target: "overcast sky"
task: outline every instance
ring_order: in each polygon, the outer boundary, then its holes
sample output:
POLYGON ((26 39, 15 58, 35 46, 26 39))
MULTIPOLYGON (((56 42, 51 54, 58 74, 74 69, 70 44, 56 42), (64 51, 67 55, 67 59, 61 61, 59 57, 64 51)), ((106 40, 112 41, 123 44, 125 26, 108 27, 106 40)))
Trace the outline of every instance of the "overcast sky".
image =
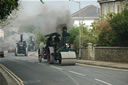
MULTIPOLYGON (((70 10, 71 13, 73 13, 79 10, 79 6, 78 3, 67 0, 44 0, 45 4, 46 5, 53 8, 65 8, 69 10, 70 10)), ((43 4, 39 1, 41 0, 21 0, 22 8, 26 14, 27 14, 31 16, 32 15, 37 14, 37 10, 38 12, 39 10, 43 4)), ((81 8, 85 7, 89 5, 94 5, 99 7, 99 5, 97 1, 98 0, 74 0, 77 1, 81 1, 81 8)))
MULTIPOLYGON (((45 1, 73 1, 71 0, 42 0, 45 1)), ((96 0, 73 0, 76 1, 98 1, 96 0)), ((41 1, 39 0, 21 0, 24 1, 41 1)))

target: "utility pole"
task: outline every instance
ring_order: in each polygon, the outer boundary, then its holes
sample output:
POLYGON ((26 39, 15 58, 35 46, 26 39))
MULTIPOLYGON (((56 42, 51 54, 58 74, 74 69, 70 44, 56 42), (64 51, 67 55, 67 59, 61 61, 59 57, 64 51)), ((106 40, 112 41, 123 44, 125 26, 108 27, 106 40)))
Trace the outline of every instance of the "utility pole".
MULTIPOLYGON (((82 48, 81 43, 81 35, 80 22, 80 11, 79 13, 79 17, 78 15, 79 23, 79 59, 81 56, 81 46, 82 48)), ((79 12, 81 8, 81 4, 80 1, 68 0, 76 3, 78 3, 79 7, 79 12)))

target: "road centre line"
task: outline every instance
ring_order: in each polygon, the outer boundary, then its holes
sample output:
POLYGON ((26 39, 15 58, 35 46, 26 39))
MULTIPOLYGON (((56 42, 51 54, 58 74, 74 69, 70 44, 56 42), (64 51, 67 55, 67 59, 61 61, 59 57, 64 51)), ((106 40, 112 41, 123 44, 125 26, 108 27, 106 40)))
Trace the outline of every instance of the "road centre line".
POLYGON ((42 81, 40 80, 27 80, 29 81, 24 81, 24 84, 29 84, 40 83, 42 81))
POLYGON ((84 66, 92 67, 99 68, 107 69, 112 70, 123 71, 128 72, 128 70, 123 69, 119 69, 106 67, 99 66, 89 65, 84 64, 76 63, 77 65, 84 66))
POLYGON ((86 76, 86 75, 73 71, 68 71, 71 73, 76 74, 82 76, 86 76))
POLYGON ((103 83, 107 85, 113 85, 109 83, 99 79, 95 78, 96 81, 103 83))
POLYGON ((51 66, 49 67, 54 68, 60 70, 64 70, 62 68, 54 66, 51 66))

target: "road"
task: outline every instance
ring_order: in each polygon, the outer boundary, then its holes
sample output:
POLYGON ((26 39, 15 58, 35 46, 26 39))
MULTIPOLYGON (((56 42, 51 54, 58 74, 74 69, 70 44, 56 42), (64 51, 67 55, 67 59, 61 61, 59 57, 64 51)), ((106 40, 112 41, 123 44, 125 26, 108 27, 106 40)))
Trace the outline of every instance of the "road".
POLYGON ((0 58, 0 63, 1 63, 11 70, 13 72, 19 77, 23 80, 25 85, 128 85, 128 71, 126 70, 111 69, 107 68, 95 67, 96 66, 82 65, 77 64, 74 66, 68 66, 50 65, 45 62, 47 61, 43 61, 43 63, 38 63, 38 62, 37 58, 29 56, 29 57, 22 56, 18 56, 16 57, 10 54, 9 54, 4 58, 0 58))

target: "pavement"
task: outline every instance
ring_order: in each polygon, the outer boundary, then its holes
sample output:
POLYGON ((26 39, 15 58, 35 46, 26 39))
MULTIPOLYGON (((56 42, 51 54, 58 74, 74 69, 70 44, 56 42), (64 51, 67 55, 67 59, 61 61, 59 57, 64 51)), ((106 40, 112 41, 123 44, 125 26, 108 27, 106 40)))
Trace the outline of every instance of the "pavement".
POLYGON ((77 63, 91 65, 100 66, 113 68, 122 69, 128 69, 128 63, 122 63, 112 62, 100 61, 86 60, 77 60, 77 63))
MULTIPOLYGON (((124 63, 114 62, 100 61, 88 60, 77 60, 77 63, 91 65, 100 66, 112 68, 123 69, 128 69, 128 63, 124 63)), ((29 56, 38 57, 38 56, 37 52, 31 52, 30 51, 29 56)))

